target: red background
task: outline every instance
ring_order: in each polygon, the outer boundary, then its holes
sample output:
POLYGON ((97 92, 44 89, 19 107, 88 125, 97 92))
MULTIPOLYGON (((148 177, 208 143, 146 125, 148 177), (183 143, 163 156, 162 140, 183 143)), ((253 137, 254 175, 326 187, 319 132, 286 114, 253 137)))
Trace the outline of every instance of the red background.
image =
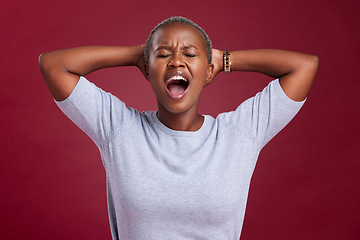
MULTIPOLYGON (((360 85, 358 71, 360 65, 359 30, 359 0, 334 1, 317 0, 290 1, 286 0, 218 1, 69 1, 47 1, 43 0, 27 1, 16 0, 1 3, 0 12, 0 49, 1 167, 1 198, 0 239, 110 239, 105 192, 105 175, 98 150, 91 140, 63 115, 56 106, 42 78, 37 61, 40 53, 59 49, 85 45, 133 45, 143 43, 151 29, 161 20, 174 15, 183 15, 195 21, 208 32, 215 48, 235 50, 239 49, 278 48, 315 54, 320 57, 321 66, 314 85, 303 108, 293 121, 262 150, 252 181, 241 240, 317 239, 360 239, 359 222, 360 218, 359 167, 359 106, 358 93, 360 85)), ((221 112, 233 110, 244 100, 262 89, 271 79, 260 74, 235 72, 228 75, 221 74, 204 90, 201 105, 201 112, 215 116, 221 112)), ((156 110, 156 101, 150 86, 135 67, 102 70, 87 77, 99 86, 124 100, 127 104, 140 110, 156 110)))

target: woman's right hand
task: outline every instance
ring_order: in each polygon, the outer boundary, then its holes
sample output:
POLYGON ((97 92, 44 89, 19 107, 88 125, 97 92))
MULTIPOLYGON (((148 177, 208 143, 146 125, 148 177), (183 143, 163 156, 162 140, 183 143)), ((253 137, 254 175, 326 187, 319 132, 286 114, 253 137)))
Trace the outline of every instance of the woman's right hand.
POLYGON ((138 60, 136 64, 136 65, 145 77, 146 77, 146 73, 144 61, 144 46, 145 46, 143 43, 142 45, 138 45, 137 48, 138 56, 138 60))

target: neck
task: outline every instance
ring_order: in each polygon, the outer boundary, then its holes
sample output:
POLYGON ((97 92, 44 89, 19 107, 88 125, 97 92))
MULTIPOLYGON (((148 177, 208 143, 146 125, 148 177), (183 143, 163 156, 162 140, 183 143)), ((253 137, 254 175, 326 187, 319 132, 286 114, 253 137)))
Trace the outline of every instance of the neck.
POLYGON ((196 131, 200 129, 204 121, 204 117, 203 116, 198 114, 196 108, 196 111, 191 111, 191 110, 184 113, 179 113, 177 114, 171 113, 159 107, 159 110, 157 114, 158 119, 166 126, 171 129, 173 130, 182 131, 196 131))

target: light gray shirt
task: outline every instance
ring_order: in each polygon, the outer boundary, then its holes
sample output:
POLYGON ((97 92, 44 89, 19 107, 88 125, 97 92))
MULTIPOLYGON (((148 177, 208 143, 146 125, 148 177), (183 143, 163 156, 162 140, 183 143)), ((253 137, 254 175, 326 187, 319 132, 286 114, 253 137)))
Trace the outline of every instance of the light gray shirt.
POLYGON ((111 229, 113 239, 132 240, 153 240, 170 239, 174 240, 205 239, 238 240, 241 233, 250 181, 260 151, 297 113, 304 102, 296 102, 287 97, 277 80, 272 81, 262 92, 244 102, 234 111, 221 114, 215 119, 207 114, 201 128, 195 132, 176 131, 168 128, 158 120, 156 112, 140 112, 132 108, 128 108, 121 100, 97 87, 82 76, 71 94, 65 101, 56 102, 63 112, 95 142, 100 151, 103 164, 106 171, 108 206, 111 229))

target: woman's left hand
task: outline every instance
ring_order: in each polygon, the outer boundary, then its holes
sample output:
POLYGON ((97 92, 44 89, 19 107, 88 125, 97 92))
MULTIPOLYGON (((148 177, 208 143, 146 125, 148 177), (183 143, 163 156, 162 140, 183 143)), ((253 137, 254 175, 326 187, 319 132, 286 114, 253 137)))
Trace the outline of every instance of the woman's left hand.
POLYGON ((223 51, 221 51, 217 49, 212 49, 212 64, 214 65, 213 76, 212 74, 212 79, 220 72, 223 70, 223 51))

